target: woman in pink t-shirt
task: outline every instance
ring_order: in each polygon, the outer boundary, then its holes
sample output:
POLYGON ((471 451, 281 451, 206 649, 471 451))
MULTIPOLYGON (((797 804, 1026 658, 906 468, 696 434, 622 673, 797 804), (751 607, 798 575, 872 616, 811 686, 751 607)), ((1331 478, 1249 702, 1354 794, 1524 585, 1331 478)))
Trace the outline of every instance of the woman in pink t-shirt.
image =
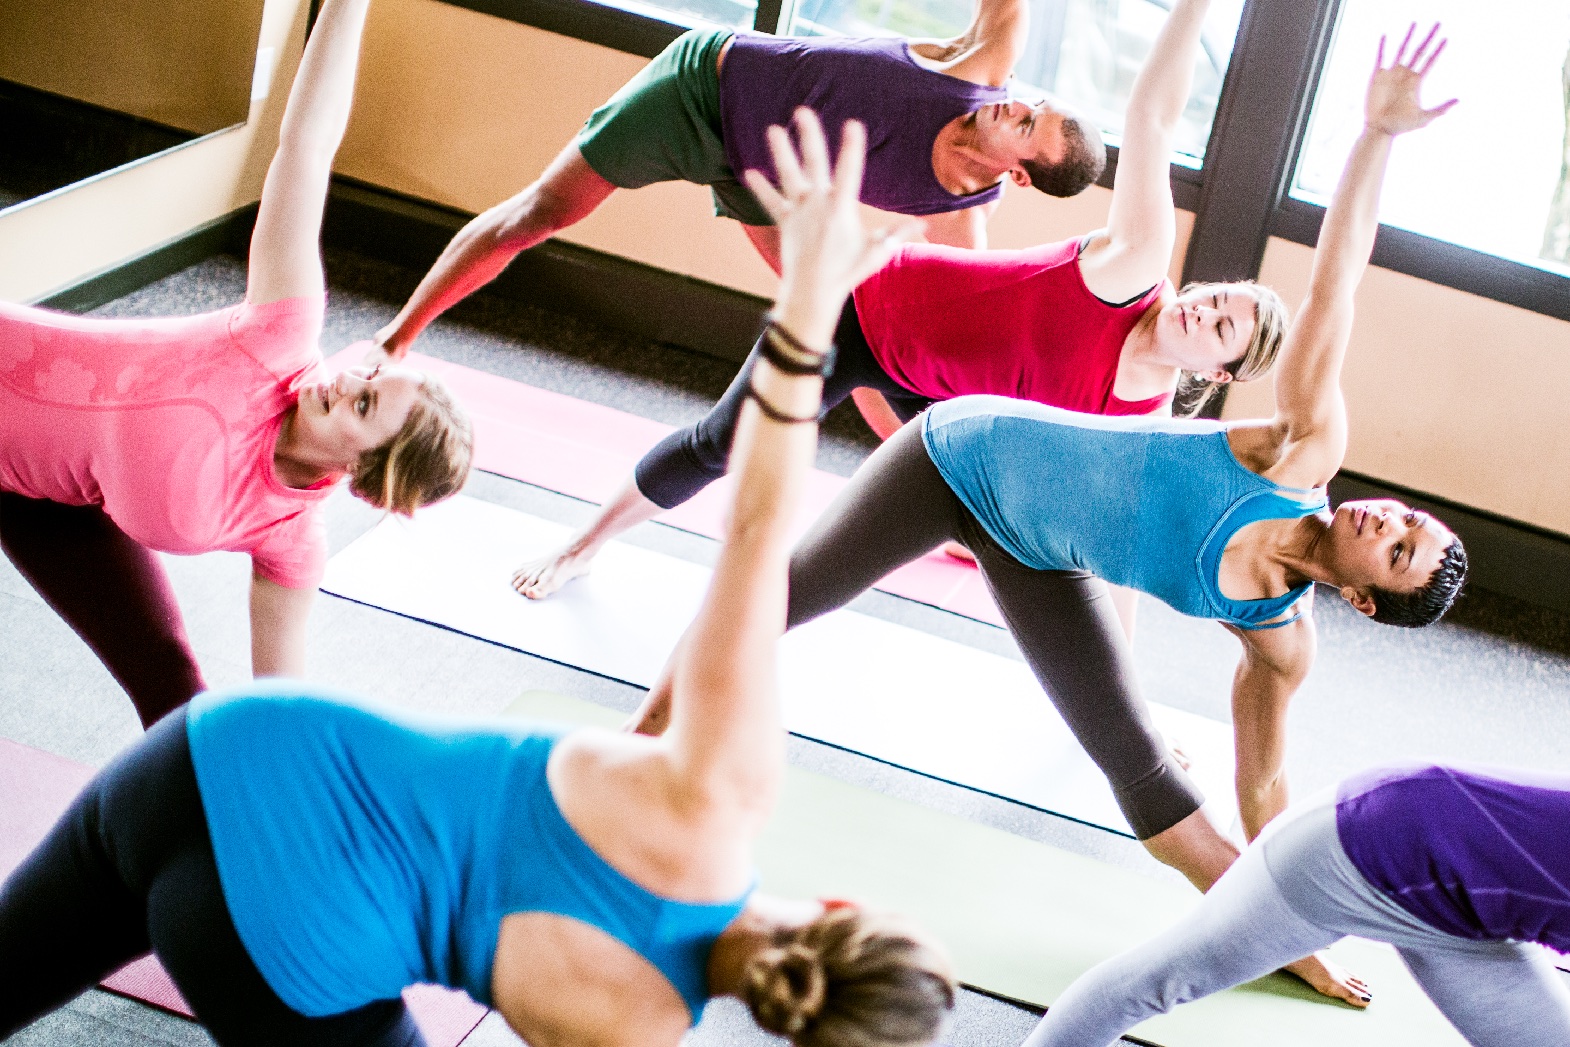
MULTIPOLYGON (((1185 371, 1211 387, 1264 374, 1274 360, 1287 320, 1278 295, 1252 283, 1194 286, 1177 293, 1166 278, 1177 233, 1168 166, 1176 130, 1188 96, 1208 0, 1177 2, 1132 91, 1107 225, 1089 235, 1023 251, 975 251, 928 244, 909 245, 857 289, 836 330, 837 362, 825 388, 824 410, 852 395, 879 436, 886 438, 931 402, 976 392, 1004 395, 1085 413, 1121 415, 1165 413, 1185 371)), ((756 349, 729 389, 704 419, 669 435, 646 454, 617 496, 568 543, 516 569, 513 587, 524 596, 541 599, 584 572, 607 540, 689 499, 724 473, 746 384, 760 349, 756 349)))
POLYGON ((0 544, 17 568, 88 643, 130 695, 147 726, 204 687, 157 551, 185 554, 224 550, 250 553, 254 570, 250 601, 253 673, 258 676, 302 674, 305 622, 327 556, 320 504, 345 478, 358 497, 403 515, 457 491, 468 474, 472 442, 469 421, 437 380, 411 369, 388 367, 329 376, 318 347, 326 291, 317 242, 332 161, 350 112, 359 47, 369 0, 329 0, 321 10, 293 86, 252 236, 246 300, 220 312, 171 319, 95 320, 0 303, 0 544))

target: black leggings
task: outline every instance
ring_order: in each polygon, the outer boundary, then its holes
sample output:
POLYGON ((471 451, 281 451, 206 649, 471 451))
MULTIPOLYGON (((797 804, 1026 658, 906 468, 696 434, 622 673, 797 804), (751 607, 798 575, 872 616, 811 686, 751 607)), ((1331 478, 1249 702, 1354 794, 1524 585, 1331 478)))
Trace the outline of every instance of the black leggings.
POLYGON ((0 491, 0 546, 21 574, 90 647, 130 697, 145 728, 205 689, 202 675, 190 648, 176 600, 157 554, 131 539, 97 506, 71 506, 0 491))
POLYGON ((185 711, 167 717, 93 779, 33 853, 0 886, 0 1040, 75 997, 121 966, 151 950, 155 952, 198 1017, 220 1045, 422 1047, 425 1043, 401 999, 377 1002, 343 1014, 312 1020, 286 1006, 265 983, 236 933, 223 895, 187 740, 185 711))
POLYGON ((1084 749, 1107 776, 1119 806, 1140 840, 1149 839, 1198 810, 1204 799, 1153 727, 1106 584, 1088 573, 1037 570, 1024 565, 995 542, 951 489, 927 454, 919 424, 909 424, 877 450, 796 548, 790 566, 789 628, 843 606, 890 572, 949 540, 961 541, 975 554, 984 577, 1031 669, 1084 749))
MULTIPOLYGON (((668 510, 687 501, 725 473, 734 434, 755 362, 760 354, 761 338, 729 387, 705 419, 667 435, 635 465, 635 481, 641 494, 659 506, 668 510)), ((898 417, 907 422, 932 402, 898 384, 878 364, 865 337, 852 298, 844 308, 834 337, 835 351, 834 371, 825 380, 820 418, 859 387, 871 388, 883 394, 898 417)))

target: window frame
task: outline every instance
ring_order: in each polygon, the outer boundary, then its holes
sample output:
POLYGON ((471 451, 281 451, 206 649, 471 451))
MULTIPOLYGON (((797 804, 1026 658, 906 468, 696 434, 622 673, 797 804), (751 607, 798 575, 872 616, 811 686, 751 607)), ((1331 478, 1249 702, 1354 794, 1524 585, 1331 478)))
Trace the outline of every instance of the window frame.
MULTIPOLYGON (((1291 182, 1304 141, 1320 75, 1327 60, 1342 0, 1248 0, 1244 8, 1201 168, 1170 164, 1175 205, 1196 215, 1183 268, 1183 282, 1257 278, 1270 237, 1313 246, 1325 209, 1290 196, 1291 182)), ((1570 320, 1570 276, 1381 224, 1372 260, 1374 265, 1561 320, 1570 320)), ((680 23, 620 9, 594 0, 440 0, 446 3, 651 59, 689 27, 680 23)), ((795 0, 758 0, 753 31, 772 33, 790 22, 795 0)), ((1097 184, 1110 189, 1116 169, 1117 148, 1110 146, 1107 169, 1097 184)))

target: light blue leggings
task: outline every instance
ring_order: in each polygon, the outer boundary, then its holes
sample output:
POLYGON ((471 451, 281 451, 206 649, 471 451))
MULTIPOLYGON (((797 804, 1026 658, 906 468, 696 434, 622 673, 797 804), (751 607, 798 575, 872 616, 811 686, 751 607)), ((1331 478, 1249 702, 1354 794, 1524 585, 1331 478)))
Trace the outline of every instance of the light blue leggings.
POLYGON ((1189 1002, 1267 974, 1351 934, 1393 944, 1428 997, 1474 1047, 1562 1047, 1570 1043, 1570 990, 1538 946, 1507 941, 1479 942, 1444 933, 1418 920, 1370 885, 1347 858, 1336 831, 1334 800, 1327 799, 1282 814, 1209 892, 1191 916, 1163 934, 1092 969, 1068 988, 1027 1038, 1023 1047, 1106 1047, 1139 1022, 1189 1002))

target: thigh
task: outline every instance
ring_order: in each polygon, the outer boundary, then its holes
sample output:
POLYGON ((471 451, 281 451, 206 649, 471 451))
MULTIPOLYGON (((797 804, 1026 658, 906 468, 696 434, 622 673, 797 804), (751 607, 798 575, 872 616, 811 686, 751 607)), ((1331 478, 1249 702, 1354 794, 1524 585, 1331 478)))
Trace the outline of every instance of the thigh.
POLYGON ((5 493, 0 494, 0 544, 23 576, 91 648, 132 699, 146 727, 205 688, 200 671, 190 648, 177 602, 157 554, 131 539, 97 506, 69 506, 5 493))
POLYGON ((1131 1027, 1157 1014, 1264 975, 1336 941, 1341 933, 1306 922, 1281 897, 1257 847, 1248 849, 1183 921, 1148 941, 1092 969, 1065 991, 1025 1042, 1024 1047, 1096 1047, 1112 1043, 1131 1027))
POLYGON ((1570 989, 1543 951, 1526 943, 1457 943, 1457 947, 1399 948, 1401 957, 1431 1000, 1473 1047, 1562 1047, 1570 1042, 1570 989))
POLYGON ((796 547, 790 564, 788 625, 793 627, 844 605, 894 569, 916 559, 947 540, 955 539, 964 509, 927 454, 918 425, 908 425, 888 440, 869 458, 796 547))
POLYGON ((147 931, 147 885, 174 850, 205 830, 184 739, 184 716, 171 716, 94 777, 36 849, 0 885, 0 1001, 0 1037, 74 997, 150 947, 147 931))
POLYGON ((254 964, 236 930, 224 898, 211 844, 205 832, 167 860, 148 892, 147 921, 153 948, 198 1018, 221 1047, 273 1047, 283 1043, 298 1047, 423 1047, 424 1041, 401 999, 376 1002, 343 1014, 312 1018, 295 1011, 276 995, 254 964))
POLYGON ((1032 569, 1004 551, 968 513, 961 540, 972 550, 1010 630, 1041 685, 1081 745, 1108 778, 1120 806, 1139 839, 1145 840, 1177 824, 1200 807, 1204 797, 1172 756, 1169 747, 1154 726, 1141 693, 1122 629, 1105 582, 1083 572, 1051 572, 1032 569))

